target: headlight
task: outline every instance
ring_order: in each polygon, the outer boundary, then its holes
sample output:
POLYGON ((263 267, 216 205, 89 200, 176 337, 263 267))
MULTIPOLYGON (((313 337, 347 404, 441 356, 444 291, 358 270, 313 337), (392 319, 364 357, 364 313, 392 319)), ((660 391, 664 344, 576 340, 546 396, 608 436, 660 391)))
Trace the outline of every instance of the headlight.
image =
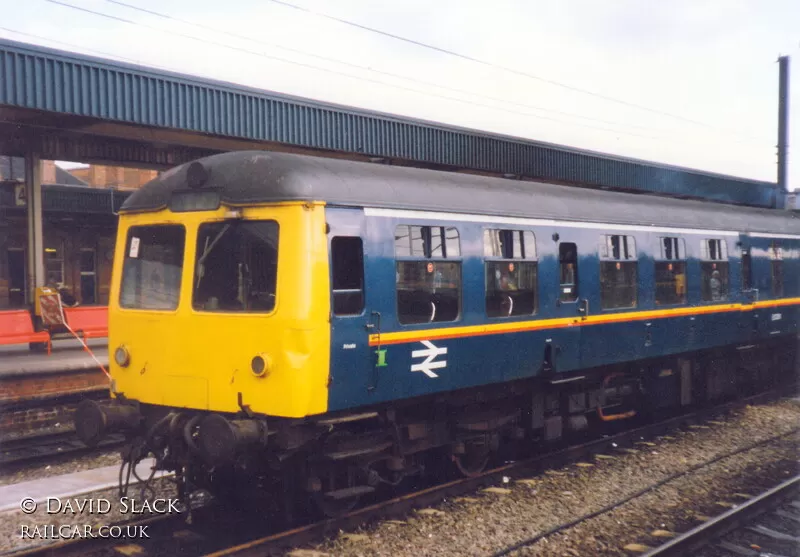
POLYGON ((123 368, 128 366, 130 362, 130 357, 129 353, 127 349, 123 344, 115 350, 114 355, 114 359, 118 366, 123 367, 123 368))

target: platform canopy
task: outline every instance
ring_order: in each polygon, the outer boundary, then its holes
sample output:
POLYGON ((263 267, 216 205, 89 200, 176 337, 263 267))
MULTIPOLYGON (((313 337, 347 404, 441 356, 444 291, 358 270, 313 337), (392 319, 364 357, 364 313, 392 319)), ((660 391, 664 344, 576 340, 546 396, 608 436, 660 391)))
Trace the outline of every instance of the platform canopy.
POLYGON ((41 159, 72 160, 164 169, 202 156, 226 151, 248 149, 279 150, 447 170, 472 172, 585 186, 688 197, 764 207, 772 206, 777 189, 775 184, 642 161, 336 105, 16 42, 0 39, 0 154, 23 156, 34 153, 41 159))

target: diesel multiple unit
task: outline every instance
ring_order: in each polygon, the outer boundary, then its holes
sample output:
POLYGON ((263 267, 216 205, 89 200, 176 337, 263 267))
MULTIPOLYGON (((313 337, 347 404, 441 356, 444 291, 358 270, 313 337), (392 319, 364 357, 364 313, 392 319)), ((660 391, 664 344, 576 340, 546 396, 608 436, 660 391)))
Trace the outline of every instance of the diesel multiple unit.
POLYGON ((800 299, 800 218, 787 212, 267 152, 235 152, 207 158, 170 170, 132 195, 121 210, 110 305, 111 405, 83 404, 75 416, 78 433, 91 444, 110 431, 126 430, 132 442, 129 461, 154 455, 160 468, 176 471, 187 485, 227 494, 231 485, 250 490, 273 484, 309 492, 325 512, 334 513, 384 483, 393 484, 437 461, 452 461, 465 474, 477 474, 503 444, 549 440, 607 422, 724 397, 777 380, 795 367, 800 299))

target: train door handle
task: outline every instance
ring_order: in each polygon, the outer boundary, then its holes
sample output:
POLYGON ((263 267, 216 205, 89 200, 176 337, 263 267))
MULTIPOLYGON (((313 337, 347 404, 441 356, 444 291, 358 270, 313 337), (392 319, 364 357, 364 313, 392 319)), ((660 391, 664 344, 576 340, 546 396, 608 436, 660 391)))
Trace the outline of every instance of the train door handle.
POLYGON ((380 335, 381 329, 381 316, 380 312, 372 311, 369 319, 365 326, 366 330, 374 333, 380 335), (375 322, 373 324, 373 317, 375 322))
POLYGON ((580 302, 578 310, 581 315, 583 319, 586 319, 589 315, 590 308, 588 299, 584 297, 580 302))

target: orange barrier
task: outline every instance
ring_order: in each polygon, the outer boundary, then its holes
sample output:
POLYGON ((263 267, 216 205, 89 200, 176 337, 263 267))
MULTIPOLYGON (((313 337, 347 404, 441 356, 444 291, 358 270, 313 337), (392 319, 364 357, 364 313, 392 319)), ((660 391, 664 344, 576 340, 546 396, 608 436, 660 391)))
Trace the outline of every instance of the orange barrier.
POLYGON ((39 342, 46 343, 48 355, 51 353, 51 341, 50 334, 46 331, 35 331, 30 313, 26 310, 13 310, 9 311, 0 311, 0 344, 6 345, 39 342))
POLYGON ((108 308, 105 306, 81 306, 72 308, 63 308, 66 323, 70 329, 85 339, 108 337, 108 308))

